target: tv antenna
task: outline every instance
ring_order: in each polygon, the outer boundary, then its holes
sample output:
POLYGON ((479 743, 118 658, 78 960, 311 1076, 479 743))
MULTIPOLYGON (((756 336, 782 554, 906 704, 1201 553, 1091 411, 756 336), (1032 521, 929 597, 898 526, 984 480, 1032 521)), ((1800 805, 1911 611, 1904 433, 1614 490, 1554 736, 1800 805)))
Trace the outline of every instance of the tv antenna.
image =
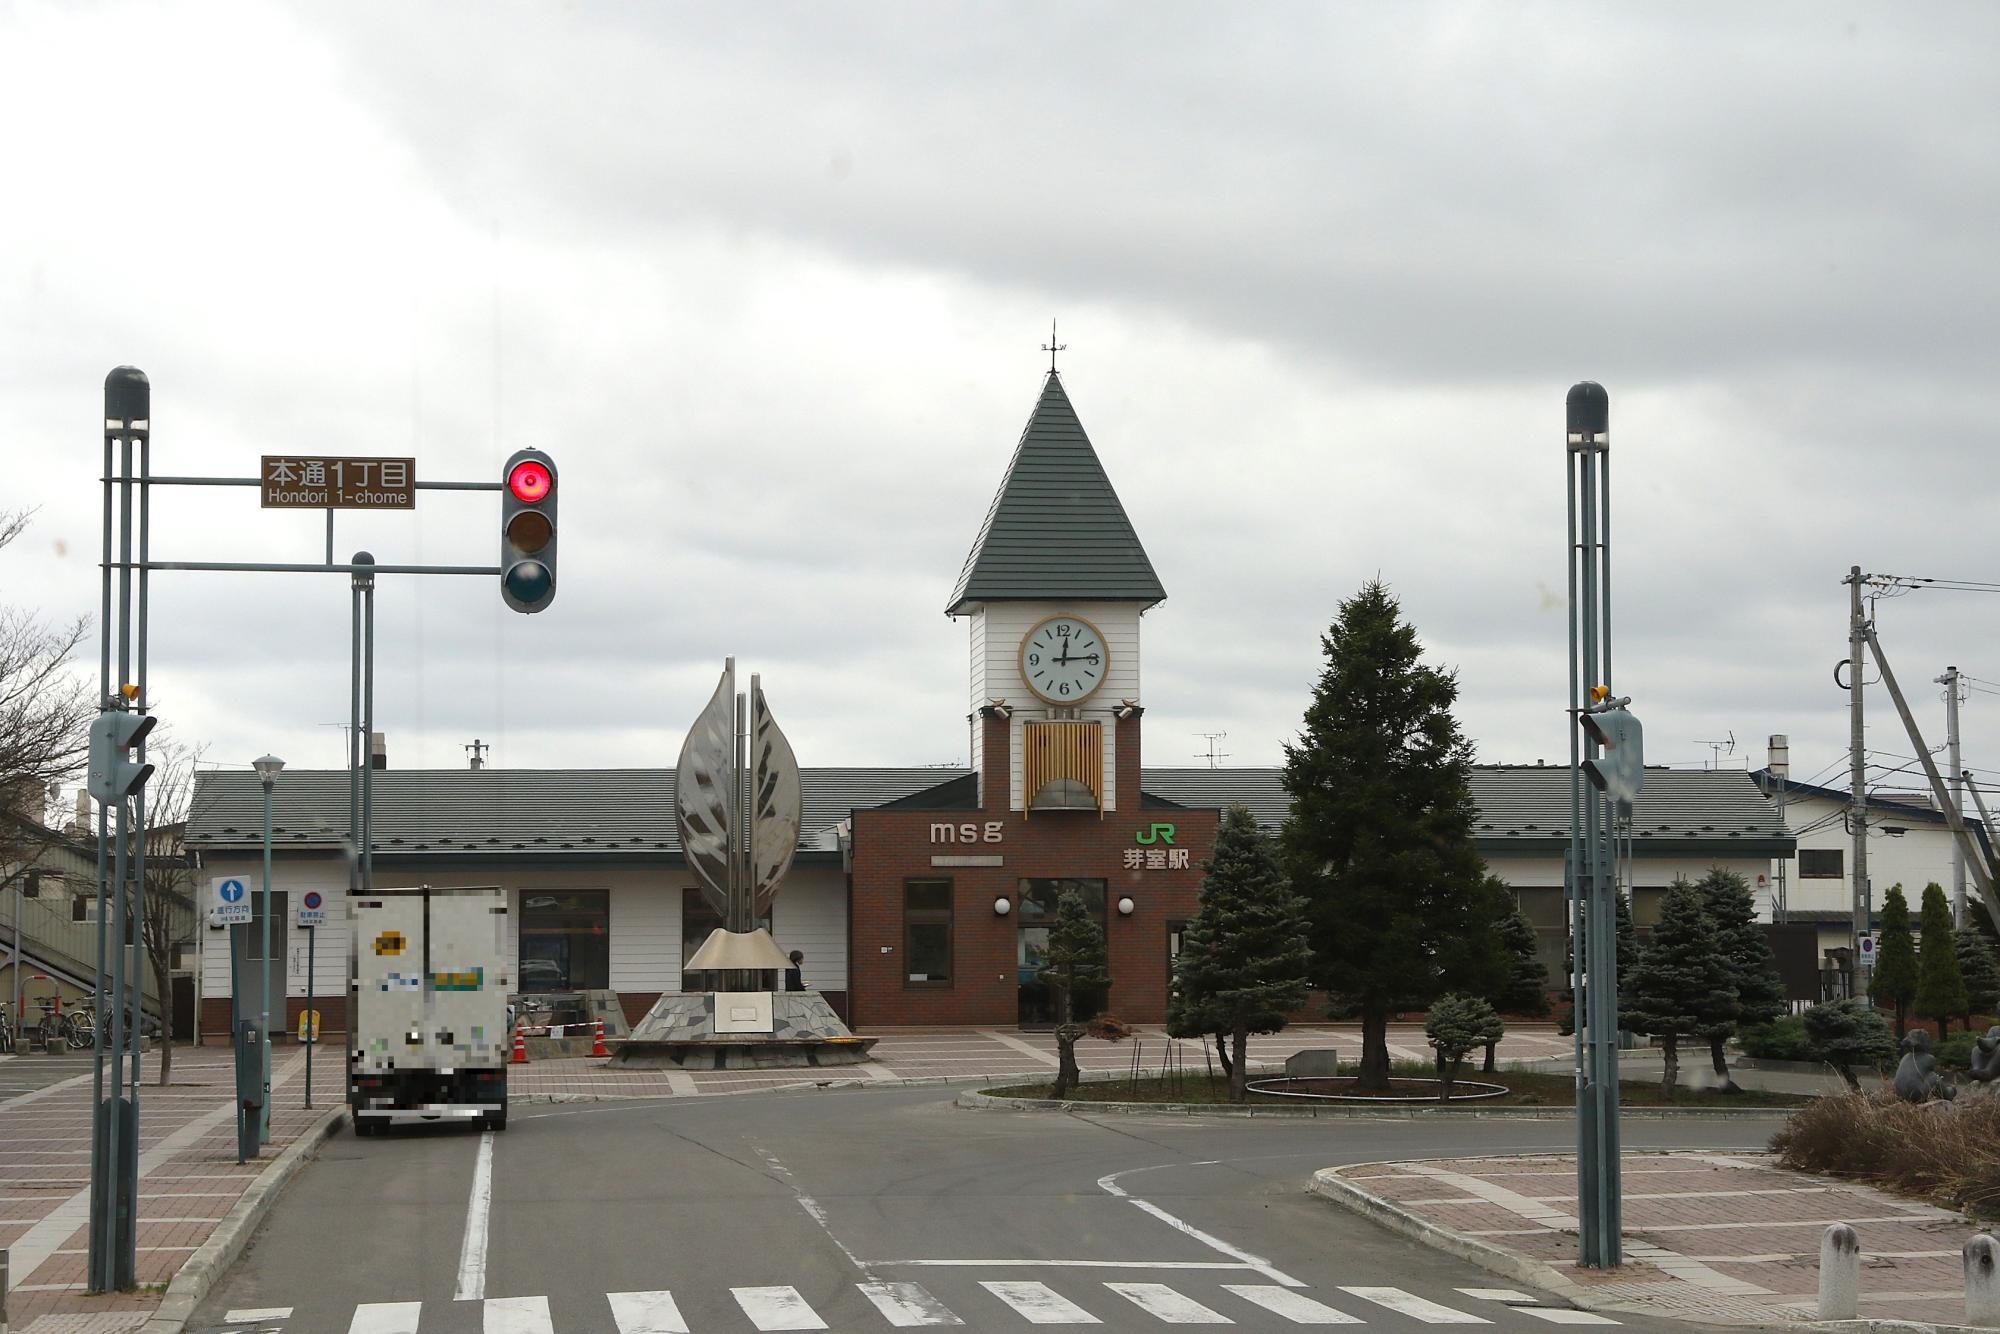
POLYGON ((1712 753, 1711 769, 1720 769, 1720 758, 1733 756, 1735 745, 1734 733, 1731 729, 1726 740, 1706 742, 1712 753))
POLYGON ((1205 753, 1197 753, 1195 758, 1206 758, 1211 769, 1218 768, 1218 759, 1230 757, 1228 753, 1217 751, 1216 743, 1227 736, 1226 732, 1218 731, 1195 734, 1207 740, 1208 745, 1205 753))

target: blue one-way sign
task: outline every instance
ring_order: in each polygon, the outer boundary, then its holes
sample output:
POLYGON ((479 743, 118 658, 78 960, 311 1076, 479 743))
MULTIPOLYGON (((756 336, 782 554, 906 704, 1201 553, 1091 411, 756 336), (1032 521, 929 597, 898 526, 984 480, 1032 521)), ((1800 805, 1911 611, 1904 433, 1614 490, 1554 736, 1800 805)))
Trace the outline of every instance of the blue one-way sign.
POLYGON ((212 919, 218 925, 248 925, 252 919, 252 903, 246 882, 241 877, 224 877, 210 880, 211 898, 210 904, 212 919))

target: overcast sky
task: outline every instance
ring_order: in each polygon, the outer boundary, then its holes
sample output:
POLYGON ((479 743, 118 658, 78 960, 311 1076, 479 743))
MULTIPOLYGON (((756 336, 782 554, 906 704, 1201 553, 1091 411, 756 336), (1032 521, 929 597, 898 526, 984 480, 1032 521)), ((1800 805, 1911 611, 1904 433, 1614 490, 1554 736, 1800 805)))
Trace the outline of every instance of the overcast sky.
MULTIPOLYGON (((1217 731, 1229 765, 1275 764, 1298 727, 1336 602, 1379 573, 1462 690, 1460 716, 1483 761, 1567 760, 1563 394, 1579 378, 1605 383, 1612 406, 1618 688, 1635 696, 1653 762, 1761 762, 1767 733, 1790 733, 1796 777, 1844 776, 1846 570, 1999 581, 2000 367, 2000 11, 1989 6, 925 4, 0 5, 0 431, 9 503, 41 505, 36 526, 0 558, 0 600, 67 616, 96 609, 100 382, 121 361, 152 376, 156 472, 249 475, 263 452, 416 455, 423 478, 494 479, 510 449, 545 447, 561 469, 559 595, 544 615, 507 612, 492 578, 383 578, 377 715, 395 766, 458 766, 475 735, 503 767, 668 765, 728 653, 759 672, 804 765, 964 763, 968 629, 941 611, 1040 386, 1050 319, 1059 318, 1064 382, 1170 595, 1145 621, 1146 762, 1191 765, 1217 731)), ((160 574, 153 582, 153 700, 177 737, 232 765, 271 750, 298 766, 336 766, 347 712, 348 588, 339 575, 160 574)), ((1985 679, 1964 707, 1968 763, 2000 771, 2000 601, 1985 593, 1921 591, 1879 605, 1884 644, 1935 744, 1947 662, 1985 679)), ((162 559, 320 559, 321 515, 261 511, 245 489, 161 491, 154 552, 162 559)), ((495 497, 422 494, 415 513, 340 517, 338 553, 454 564, 496 559, 495 497)), ((1886 769, 1914 752, 1877 689, 1868 741, 1886 769)))

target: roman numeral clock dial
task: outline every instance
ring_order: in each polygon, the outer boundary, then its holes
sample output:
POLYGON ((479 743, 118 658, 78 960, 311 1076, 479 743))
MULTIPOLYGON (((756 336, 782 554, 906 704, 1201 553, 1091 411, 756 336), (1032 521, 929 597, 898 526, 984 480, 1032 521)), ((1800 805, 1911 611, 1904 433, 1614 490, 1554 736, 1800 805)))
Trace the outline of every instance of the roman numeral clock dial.
POLYGON ((1109 653, 1103 637, 1092 623, 1073 615, 1055 615, 1040 621, 1023 637, 1018 655, 1022 680, 1038 698, 1055 705, 1074 705, 1088 698, 1102 685, 1108 673, 1109 653))

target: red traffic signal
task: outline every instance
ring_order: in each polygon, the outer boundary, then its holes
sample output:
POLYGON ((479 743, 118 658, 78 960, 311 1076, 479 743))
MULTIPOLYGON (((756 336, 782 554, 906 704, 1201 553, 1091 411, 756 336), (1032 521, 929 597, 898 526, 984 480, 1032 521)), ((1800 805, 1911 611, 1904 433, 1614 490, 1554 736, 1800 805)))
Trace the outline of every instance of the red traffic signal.
POLYGON ((553 485, 553 478, 549 467, 533 458, 517 462, 508 473, 508 487, 514 497, 524 504, 536 504, 548 497, 553 485))
POLYGON ((539 450, 521 450, 510 457, 503 472, 502 519, 500 572, 503 601, 513 610, 530 614, 546 609, 553 601, 556 580, 557 514, 556 473, 552 458, 539 450))

